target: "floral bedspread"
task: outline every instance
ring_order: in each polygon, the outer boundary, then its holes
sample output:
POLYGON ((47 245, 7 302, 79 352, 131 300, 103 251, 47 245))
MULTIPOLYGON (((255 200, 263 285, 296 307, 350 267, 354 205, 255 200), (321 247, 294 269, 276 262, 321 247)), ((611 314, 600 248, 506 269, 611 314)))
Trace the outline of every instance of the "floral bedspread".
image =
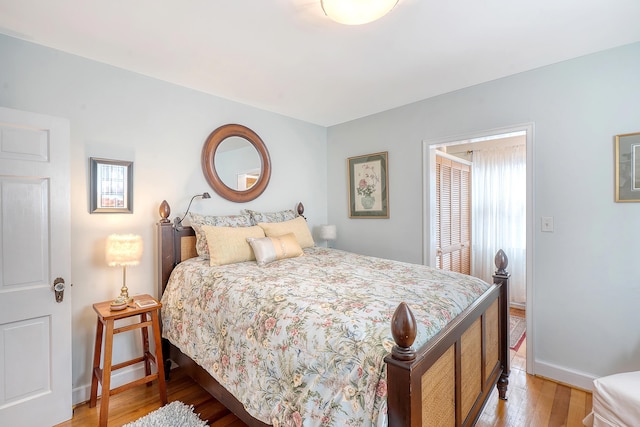
POLYGON ((204 368, 237 398, 252 416, 274 426, 386 426, 386 365, 383 360, 393 345, 390 326, 393 313, 400 302, 407 301, 414 314, 419 327, 414 347, 419 348, 469 305, 489 287, 485 282, 471 277, 417 265, 358 255, 338 250, 314 247, 305 249, 305 256, 278 261, 259 268, 254 261, 209 268, 208 262, 196 257, 175 267, 162 300, 163 335, 204 368))

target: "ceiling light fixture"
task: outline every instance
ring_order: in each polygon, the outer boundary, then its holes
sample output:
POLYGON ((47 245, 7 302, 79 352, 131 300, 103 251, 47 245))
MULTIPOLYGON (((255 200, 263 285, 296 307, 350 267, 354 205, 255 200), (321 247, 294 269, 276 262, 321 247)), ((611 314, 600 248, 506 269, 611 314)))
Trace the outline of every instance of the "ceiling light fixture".
POLYGON ((339 23, 349 25, 356 25, 365 24, 376 20, 387 14, 395 7, 399 0, 321 0, 321 5, 324 12, 331 19, 339 23))

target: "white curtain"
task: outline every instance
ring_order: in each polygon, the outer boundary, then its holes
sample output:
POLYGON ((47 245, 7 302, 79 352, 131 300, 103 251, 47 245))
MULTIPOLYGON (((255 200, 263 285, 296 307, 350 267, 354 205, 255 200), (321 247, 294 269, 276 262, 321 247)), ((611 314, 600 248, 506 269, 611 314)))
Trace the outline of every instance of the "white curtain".
POLYGON ((512 303, 525 304, 526 298, 526 146, 522 144, 473 151, 472 194, 472 275, 479 277, 491 283, 495 269, 494 258, 498 249, 504 249, 509 261, 507 269, 511 275, 510 286, 510 298, 512 303))

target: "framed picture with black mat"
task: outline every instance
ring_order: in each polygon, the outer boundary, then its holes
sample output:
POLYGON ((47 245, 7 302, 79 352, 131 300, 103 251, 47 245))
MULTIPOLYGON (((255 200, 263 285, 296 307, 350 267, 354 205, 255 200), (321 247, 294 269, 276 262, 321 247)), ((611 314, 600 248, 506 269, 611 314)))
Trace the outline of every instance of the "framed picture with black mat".
POLYGON ((117 160, 95 158, 91 156, 90 161, 90 213, 133 213, 133 162, 117 160))

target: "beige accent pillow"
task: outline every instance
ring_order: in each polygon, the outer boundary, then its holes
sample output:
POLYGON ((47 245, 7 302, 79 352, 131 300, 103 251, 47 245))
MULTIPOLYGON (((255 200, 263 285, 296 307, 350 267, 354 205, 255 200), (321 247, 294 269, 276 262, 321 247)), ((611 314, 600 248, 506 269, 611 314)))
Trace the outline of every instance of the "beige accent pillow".
POLYGON ((266 236, 269 237, 276 237, 291 233, 295 235, 301 248, 313 247, 315 245, 313 238, 306 221, 303 217, 297 217, 295 219, 281 222, 271 223, 257 223, 263 229, 266 236))
POLYGON ((258 265, 263 266, 274 261, 279 260, 296 257, 303 255, 303 251, 293 233, 290 233, 285 235, 276 237, 252 238, 247 238, 248 243, 251 245, 258 265))
POLYGON ((259 226, 243 227, 230 227, 210 226, 206 225, 201 227, 205 233, 210 255, 210 265, 215 266, 255 260, 255 256, 251 247, 247 241, 247 238, 258 238, 265 237, 264 231, 259 226))
POLYGON ((234 215, 218 216, 204 215, 192 212, 188 214, 190 218, 189 222, 196 234, 196 249, 198 256, 205 259, 209 259, 209 251, 205 233, 201 228, 206 225, 213 226, 240 227, 246 227, 255 225, 252 221, 250 214, 234 215))

